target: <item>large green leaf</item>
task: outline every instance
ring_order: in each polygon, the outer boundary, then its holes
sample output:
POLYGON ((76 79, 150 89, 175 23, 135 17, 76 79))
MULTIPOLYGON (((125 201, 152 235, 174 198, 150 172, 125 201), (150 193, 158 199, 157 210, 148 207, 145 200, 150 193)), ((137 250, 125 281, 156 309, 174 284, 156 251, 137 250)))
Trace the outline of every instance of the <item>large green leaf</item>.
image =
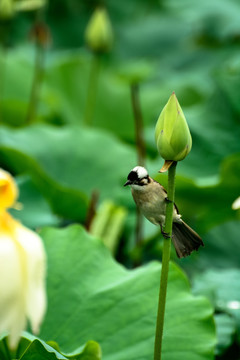
POLYGON ((219 355, 223 353, 233 342, 234 340, 234 336, 236 332, 236 324, 233 318, 226 314, 221 314, 216 314, 214 318, 215 318, 217 334, 218 341, 216 349, 216 354, 219 355))
POLYGON ((36 339, 31 342, 26 350, 23 354, 20 359, 23 360, 33 360, 37 358, 37 359, 42 360, 46 359, 49 360, 58 360, 56 359, 62 360, 66 360, 67 358, 61 354, 56 351, 56 350, 45 343, 36 339))
POLYGON ((205 247, 201 254, 195 261, 194 266, 202 270, 211 268, 218 269, 226 269, 234 267, 238 269, 240 265, 239 260, 240 244, 239 240, 240 226, 240 221, 231 221, 222 224, 212 229, 206 234, 204 238, 205 242, 205 247))
POLYGON ((31 85, 34 73, 34 65, 33 67, 35 53, 33 48, 20 47, 8 52, 0 52, 1 71, 3 71, 1 81, 2 79, 1 88, 1 93, 3 100, 8 99, 28 102, 30 93, 31 85))
POLYGON ((2 357, 1 359, 8 359, 10 353, 10 357, 15 359, 16 358, 20 360, 64 360, 101 360, 101 350, 99 344, 93 341, 89 341, 83 346, 79 347, 74 353, 70 354, 63 354, 60 350, 58 344, 53 342, 45 342, 29 333, 25 332, 21 338, 18 345, 16 350, 12 350, 8 349, 7 344, 7 338, 3 336, 0 339, 0 353, 2 357))
MULTIPOLYGON (((93 59, 90 55, 82 52, 69 52, 64 56, 58 55, 46 72, 46 85, 44 93, 44 101, 52 112, 57 114, 62 118, 65 123, 76 124, 83 124, 84 120, 91 66, 93 59)), ((92 122, 94 127, 106 129, 123 138, 133 142, 135 138, 133 113, 131 104, 130 89, 130 85, 121 80, 114 70, 105 66, 99 59, 100 63, 96 91, 96 101, 92 122)))
MULTIPOLYGON (((38 186, 51 203, 56 213, 71 219, 84 220, 87 206, 86 196, 90 197, 92 191, 96 190, 100 191, 100 199, 113 199, 117 203, 134 209, 134 204, 128 191, 122 187, 129 171, 135 164, 135 152, 108 133, 76 127, 67 127, 59 128, 42 124, 16 130, 5 128, 0 129, 0 162, 18 174, 27 170, 33 177, 38 186)), ((234 219, 235 214, 231 209, 231 203, 239 194, 238 177, 240 173, 239 163, 239 154, 226 159, 222 167, 222 177, 218 184, 200 186, 186 177, 177 179, 177 189, 176 193, 180 210, 186 220, 189 217, 198 222, 204 231, 214 225, 227 220, 234 219), (227 191, 231 185, 231 192, 227 191), (197 207, 193 213, 193 206, 197 207), (193 198, 195 202, 191 205, 193 198)), ((159 168, 161 161, 149 162, 150 175, 154 176, 159 168)), ((182 164, 179 164, 179 172, 182 172, 182 164)), ((162 183, 162 174, 157 179, 162 183)))
POLYGON ((220 39, 228 37, 234 37, 239 30, 239 17, 240 7, 238 2, 234 0, 215 0, 211 1, 211 6, 208 6, 209 4, 207 0, 204 0, 200 2, 196 0, 184 0, 180 2, 173 0, 169 0, 171 1, 166 1, 166 5, 176 13, 180 18, 185 20, 187 23, 192 25, 198 23, 198 27, 195 27, 194 36, 198 33, 201 35, 209 36, 210 40, 218 42, 220 39), (231 24, 228 23, 231 21, 231 24))
MULTIPOLYGON (((85 342, 92 339, 98 342, 101 346, 104 360, 117 360, 134 359, 149 360, 153 355, 153 349, 159 281, 161 267, 158 262, 154 262, 144 267, 131 271, 127 270, 113 260, 108 251, 99 240, 88 235, 82 227, 76 225, 64 229, 58 230, 50 228, 45 229, 41 232, 48 255, 48 311, 40 333, 42 338, 57 341, 62 349, 67 352, 72 351, 78 346, 79 342, 85 342)), ((170 268, 165 327, 163 342, 163 356, 165 360, 183 359, 196 360, 213 359, 213 350, 215 339, 212 310, 205 298, 201 297, 194 298, 191 294, 189 284, 183 272, 176 265, 171 264, 170 268)))
POLYGON ((99 345, 93 341, 89 341, 86 345, 81 352, 76 353, 73 355, 62 354, 53 348, 43 341, 36 339, 31 342, 26 350, 20 358, 20 360, 36 360, 34 359, 43 360, 62 360, 66 359, 79 360, 101 360, 101 351, 99 345))
MULTIPOLYGON (((181 72, 177 71, 174 64, 169 65, 166 61, 163 73, 158 80, 152 79, 141 85, 140 91, 141 107, 143 108, 145 128, 144 130, 148 151, 157 156, 153 135, 157 118, 171 92, 175 89, 188 121, 193 137, 193 148, 190 155, 181 165, 182 173, 191 178, 216 177, 222 158, 239 150, 238 141, 240 134, 234 114, 231 110, 226 96, 218 91, 219 85, 213 80, 208 72, 210 65, 203 65, 199 60, 199 54, 195 54, 197 65, 190 67, 182 65, 181 72), (200 166, 204 161, 204 166, 200 166)), ((57 53, 46 69, 45 82, 41 92, 41 99, 40 116, 48 121, 53 122, 57 121, 74 124, 82 124, 84 116, 88 83, 89 65, 91 59, 85 52, 76 52, 57 53)), ((118 73, 114 67, 107 67, 103 65, 99 77, 96 106, 93 125, 97 128, 104 128, 127 141, 135 143, 134 125, 130 94, 130 88, 128 84, 120 80, 118 73)), ((26 55, 18 52, 10 52, 9 79, 10 86, 5 91, 8 95, 3 104, 4 123, 21 123, 24 111, 22 103, 16 104, 20 99, 28 101, 28 96, 24 93, 18 96, 19 92, 11 89, 19 89, 19 78, 15 76, 16 68, 20 74, 28 68, 31 72, 31 65, 26 55), (9 107, 9 101, 14 101, 15 107, 9 107), (22 113, 20 121, 18 120, 20 111, 22 113), (21 111, 16 108, 20 106, 21 111)), ((205 50, 206 64, 211 59, 211 67, 216 67, 216 54, 214 50, 210 55, 205 50)), ((186 54, 182 60, 184 64, 191 54, 186 54)), ((159 25, 159 20, 157 16, 154 21, 159 25)), ((173 56, 178 62, 180 57, 173 56)), ((30 83, 26 89, 30 92, 30 83)), ((136 36, 141 37, 138 32, 136 36)), ((236 97, 237 92, 233 91, 236 97)))
POLYGON ((17 178, 16 179, 19 190, 19 197, 17 200, 19 204, 20 210, 12 209, 11 211, 12 215, 16 218, 20 220, 25 226, 32 228, 36 228, 44 226, 56 225, 59 223, 59 219, 53 214, 48 203, 46 201, 33 183, 29 176, 24 175, 17 178))
POLYGON ((240 62, 239 53, 235 54, 233 53, 231 57, 229 57, 228 61, 222 66, 220 68, 217 74, 217 77, 218 83, 221 89, 227 96, 230 102, 230 104, 237 113, 239 114, 240 110, 240 107, 238 99, 239 99, 239 95, 240 73, 240 62))
POLYGON ((217 310, 218 311, 225 312, 231 315, 235 320, 237 325, 238 331, 238 341, 240 338, 240 270, 232 268, 233 269, 211 270, 205 271, 204 273, 196 275, 194 279, 194 290, 195 294, 203 294, 209 298, 217 310))
POLYGON ((78 127, 69 127, 59 128, 43 125, 39 125, 17 130, 5 128, 0 128, 0 158, 2 163, 13 171, 20 173, 27 171, 32 175, 35 181, 48 198, 56 212, 68 218, 84 219, 86 211, 86 197, 91 195, 92 191, 96 190, 100 192, 100 199, 112 198, 121 203, 129 200, 129 194, 123 191, 123 183, 129 171, 135 164, 135 156, 133 151, 119 142, 116 138, 104 132, 89 130, 78 127))

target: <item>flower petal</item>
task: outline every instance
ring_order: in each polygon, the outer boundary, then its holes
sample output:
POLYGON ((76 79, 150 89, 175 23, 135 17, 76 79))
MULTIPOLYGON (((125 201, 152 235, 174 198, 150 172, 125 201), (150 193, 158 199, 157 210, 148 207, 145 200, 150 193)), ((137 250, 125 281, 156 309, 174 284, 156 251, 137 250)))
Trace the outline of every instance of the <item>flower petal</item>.
POLYGON ((34 333, 38 332, 41 323, 46 309, 45 274, 46 262, 46 258, 45 253, 41 239, 37 234, 22 225, 18 222, 15 230, 17 239, 19 243, 24 250, 26 258, 26 272, 27 276, 26 281, 26 314, 29 319, 31 323, 32 329, 34 333))
POLYGON ((13 205, 18 195, 18 189, 11 175, 0 168, 0 270, 2 275, 0 278, 0 286, 1 290, 0 299, 0 333, 5 332, 9 333, 10 348, 16 347, 22 331, 26 327, 27 318, 29 318, 34 332, 38 331, 46 309, 45 280, 45 264, 46 262, 44 249, 40 237, 32 231, 26 228, 12 217, 6 210, 13 205))
POLYGON ((1 197, 0 206, 0 212, 7 209, 8 208, 12 207, 18 196, 18 190, 13 178, 9 173, 1 169, 0 170, 0 199, 1 197))
POLYGON ((13 348, 17 345, 21 332, 25 327, 26 323, 25 306, 25 300, 24 287, 22 275, 21 262, 16 244, 13 241, 11 235, 4 231, 5 232, 0 232, 0 274, 1 272, 0 283, 1 292, 0 301, 0 333, 5 331, 9 332, 9 337, 10 347, 13 348))

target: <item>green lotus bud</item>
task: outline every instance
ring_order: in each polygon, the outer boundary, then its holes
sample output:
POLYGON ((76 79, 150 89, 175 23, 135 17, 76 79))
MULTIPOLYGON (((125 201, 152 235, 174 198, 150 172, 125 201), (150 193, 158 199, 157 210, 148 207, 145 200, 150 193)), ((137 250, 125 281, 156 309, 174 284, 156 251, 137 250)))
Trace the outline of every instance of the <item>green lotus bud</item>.
POLYGON ((111 49, 113 42, 113 33, 111 23, 106 10, 102 8, 97 8, 93 14, 87 26, 85 34, 85 39, 88 46, 95 52, 105 52, 111 49))
POLYGON ((166 160, 179 161, 183 160, 188 154, 190 152, 192 145, 192 140, 189 128, 182 110, 175 94, 176 93, 172 93, 167 103, 160 114, 156 125, 155 132, 155 139, 157 146, 157 148, 162 158, 166 160))
POLYGON ((46 0, 25 0, 19 1, 21 0, 16 1, 12 0, 0 0, 0 18, 3 19, 9 19, 13 17, 17 11, 24 11, 35 10, 42 7, 46 5, 46 0))
POLYGON ((0 0, 0 18, 3 19, 9 19, 13 17, 15 13, 14 6, 14 4, 12 0, 0 0))
POLYGON ((15 1, 14 3, 14 7, 16 11, 29 11, 36 10, 45 6, 46 4, 46 0, 23 0, 19 1, 15 1))

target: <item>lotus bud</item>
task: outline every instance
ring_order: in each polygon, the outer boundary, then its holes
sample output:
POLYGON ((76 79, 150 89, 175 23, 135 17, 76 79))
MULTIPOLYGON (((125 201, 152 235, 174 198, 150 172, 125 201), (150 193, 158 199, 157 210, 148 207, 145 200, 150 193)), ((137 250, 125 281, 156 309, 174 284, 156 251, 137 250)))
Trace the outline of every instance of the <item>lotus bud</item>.
POLYGON ((158 151, 163 159, 173 161, 181 161, 187 156, 191 149, 192 145, 192 140, 189 128, 182 110, 175 94, 176 93, 172 93, 167 103, 160 114, 156 125, 155 132, 155 139, 157 146, 158 151))
POLYGON ((87 44, 91 50, 97 53, 107 52, 111 49, 113 42, 113 33, 111 23, 106 10, 102 8, 97 8, 93 14, 87 26, 85 34, 85 39, 87 44))
POLYGON ((14 1, 14 6, 16 11, 31 11, 36 10, 45 6, 47 2, 46 0, 20 0, 22 1, 17 0, 19 1, 14 1))
POLYGON ((13 17, 15 13, 13 0, 1 0, 0 3, 0 18, 3 19, 9 19, 13 17))

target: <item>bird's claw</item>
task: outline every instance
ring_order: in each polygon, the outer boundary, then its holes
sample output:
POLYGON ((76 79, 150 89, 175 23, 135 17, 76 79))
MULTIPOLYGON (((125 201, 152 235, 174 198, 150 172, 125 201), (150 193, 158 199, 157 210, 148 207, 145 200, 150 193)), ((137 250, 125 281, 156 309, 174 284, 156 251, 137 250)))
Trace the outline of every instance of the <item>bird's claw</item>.
POLYGON ((162 231, 161 232, 162 234, 165 239, 172 239, 172 237, 169 233, 162 231))
POLYGON ((172 239, 172 236, 168 233, 163 230, 163 226, 161 225, 160 224, 161 232, 162 234, 165 239, 172 239))

